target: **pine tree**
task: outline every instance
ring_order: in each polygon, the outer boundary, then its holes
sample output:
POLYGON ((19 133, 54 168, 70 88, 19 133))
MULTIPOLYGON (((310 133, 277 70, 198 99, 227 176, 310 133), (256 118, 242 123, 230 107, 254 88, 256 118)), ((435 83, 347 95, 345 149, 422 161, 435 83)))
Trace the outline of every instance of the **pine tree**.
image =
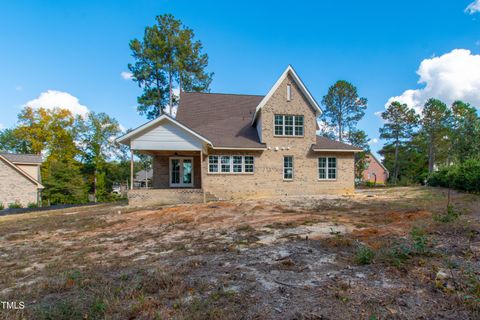
POLYGON ((418 125, 419 118, 413 109, 409 109, 407 105, 394 101, 387 108, 381 115, 385 122, 382 128, 380 128, 380 138, 393 142, 394 150, 393 171, 392 180, 395 185, 398 181, 399 169, 400 171, 398 159, 400 145, 405 141, 408 141, 412 136, 414 128, 418 125))

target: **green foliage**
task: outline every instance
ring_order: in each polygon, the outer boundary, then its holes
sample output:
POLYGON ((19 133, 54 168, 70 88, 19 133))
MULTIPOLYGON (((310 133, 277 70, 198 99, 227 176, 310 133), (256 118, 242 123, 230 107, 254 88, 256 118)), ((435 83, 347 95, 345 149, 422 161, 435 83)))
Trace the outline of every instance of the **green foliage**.
POLYGON ((357 92, 357 88, 349 82, 342 80, 338 81, 328 89, 328 93, 322 98, 322 103, 325 107, 322 116, 323 120, 329 125, 337 129, 338 137, 339 141, 344 141, 346 137, 345 132, 348 131, 355 131, 357 123, 363 118, 367 105, 367 98, 360 98, 357 92))
POLYGON ((440 222, 445 223, 449 223, 455 221, 460 215, 461 214, 457 211, 455 209, 452 205, 448 205, 447 210, 448 211, 444 214, 436 215, 433 216, 434 220, 440 222))
POLYGON ((410 231, 410 236, 412 240, 412 252, 420 255, 425 254, 429 252, 428 246, 429 242, 429 240, 428 236, 426 232, 423 228, 415 227, 410 231))
POLYGON ((0 210, 4 210, 4 204, 2 203, 0 203, 0 210))
POLYGON ((468 104, 461 101, 455 101, 452 106, 452 151, 458 161, 462 163, 469 159, 477 157, 480 155, 480 119, 477 115, 477 110, 468 104))
POLYGON ((43 194, 45 199, 50 205, 59 204, 74 204, 87 202, 87 189, 79 168, 79 164, 75 161, 61 160, 48 161, 48 165, 42 167, 43 184, 45 187, 43 194))
POLYGON ((10 203, 8 204, 8 208, 12 209, 21 208, 22 208, 22 205, 20 203, 16 201, 17 202, 10 203))
POLYGON ((422 126, 421 130, 426 140, 428 147, 428 168, 429 172, 433 172, 434 166, 439 159, 436 158, 440 155, 445 161, 448 156, 448 151, 450 144, 450 139, 448 139, 450 133, 451 123, 451 113, 446 104, 439 100, 431 98, 425 104, 422 113, 422 118, 421 122, 422 126))
POLYGON ((213 74, 205 72, 208 62, 208 55, 202 53, 202 45, 200 41, 194 41, 194 34, 193 30, 185 26, 171 14, 156 16, 156 25, 146 27, 143 40, 134 39, 129 43, 135 63, 127 65, 133 75, 133 79, 143 90, 143 94, 137 98, 139 113, 147 116, 148 119, 153 119, 164 113, 166 105, 172 106, 176 102, 173 96, 173 85, 177 84, 180 89, 186 91, 207 91, 211 82, 213 74))
POLYGON ((386 110, 381 115, 385 122, 382 128, 380 128, 380 138, 390 141, 394 145, 393 152, 394 150, 393 168, 391 178, 394 184, 396 184, 398 180, 399 170, 399 149, 401 144, 406 140, 412 137, 414 128, 418 125, 419 118, 413 109, 408 108, 408 106, 395 101, 390 104, 386 110))
POLYGON ((0 151, 6 152, 17 153, 31 153, 31 147, 29 141, 20 137, 16 131, 12 129, 5 129, 0 131, 0 151))
POLYGON ((371 264, 375 256, 375 252, 370 248, 366 246, 361 246, 357 249, 356 258, 356 262, 361 265, 371 264))
POLYGON ((399 243, 394 245, 387 251, 386 255, 387 261, 397 267, 399 267, 405 263, 410 257, 412 253, 410 246, 405 244, 404 244, 399 243))
POLYGON ((38 204, 34 202, 31 202, 27 204, 27 208, 38 208, 38 204))
POLYGON ((469 159, 462 163, 443 167, 439 170, 431 174, 428 179, 428 185, 434 186, 447 187, 470 192, 480 192, 480 159, 469 159))

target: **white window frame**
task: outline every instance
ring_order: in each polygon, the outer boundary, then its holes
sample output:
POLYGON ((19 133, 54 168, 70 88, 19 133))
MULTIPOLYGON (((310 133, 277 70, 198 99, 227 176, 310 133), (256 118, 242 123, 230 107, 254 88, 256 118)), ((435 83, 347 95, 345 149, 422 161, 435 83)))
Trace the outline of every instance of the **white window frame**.
POLYGON ((170 157, 169 160, 169 186, 172 187, 193 187, 194 185, 194 161, 193 157, 170 157), (189 184, 183 183, 183 161, 185 160, 191 160, 192 167, 192 171, 191 176, 192 176, 191 183, 189 184), (179 177, 181 182, 177 184, 172 183, 172 160, 181 160, 180 165, 180 169, 179 173, 180 177, 179 177))
POLYGON ((338 161, 337 157, 318 157, 317 162, 317 172, 318 180, 323 181, 334 181, 338 179, 338 171, 337 169, 338 165, 338 161), (329 178, 329 174, 328 170, 334 168, 330 168, 330 164, 329 159, 335 159, 335 168, 334 166, 335 172, 335 178, 329 178), (320 160, 321 158, 325 158, 326 160, 326 166, 321 168, 325 169, 325 178, 320 178, 320 160))
POLYGON ((208 158, 208 168, 207 173, 210 174, 228 174, 226 175, 232 174, 236 175, 243 174, 250 174, 248 175, 254 174, 255 170, 255 157, 251 155, 209 155, 208 158), (241 157, 242 159, 241 168, 241 172, 234 172, 233 169, 234 168, 233 159, 235 157, 241 157), (221 158, 223 157, 229 157, 229 165, 230 171, 228 172, 222 172, 222 167, 221 158), (251 172, 246 172, 245 169, 245 157, 251 157, 253 161, 252 165, 253 171, 251 172), (217 166, 217 171, 211 171, 210 168, 210 164, 216 164, 217 166), (217 157, 217 162, 215 163, 211 163, 210 160, 211 157, 217 157))
POLYGON ((273 121, 273 129, 274 137, 304 137, 305 133, 305 117, 302 115, 296 115, 274 114, 273 121), (285 121, 286 123, 285 118, 287 116, 291 116, 292 118, 292 135, 289 135, 285 134, 285 128, 286 126, 285 121), (276 125, 275 120, 276 116, 281 116, 282 118, 282 124, 280 125, 276 125), (275 128, 277 126, 281 126, 282 128, 282 134, 277 134, 275 128), (302 118, 302 125, 296 125, 296 118, 302 118), (296 135, 296 128, 302 128, 302 134, 300 135, 296 135))
POLYGON ((284 155, 282 158, 282 176, 284 181, 293 181, 295 175, 294 170, 294 156, 292 155, 284 155), (285 168, 286 170, 285 163, 285 158, 286 158, 289 157, 293 160, 291 161, 292 165, 291 167, 292 173, 292 177, 290 178, 285 178, 285 168))

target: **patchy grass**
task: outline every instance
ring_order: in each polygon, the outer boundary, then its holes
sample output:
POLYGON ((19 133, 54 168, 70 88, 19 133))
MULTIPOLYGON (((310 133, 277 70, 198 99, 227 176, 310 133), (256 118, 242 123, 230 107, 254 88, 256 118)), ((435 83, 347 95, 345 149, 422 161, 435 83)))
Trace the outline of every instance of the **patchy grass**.
POLYGON ((340 313, 343 319, 430 318, 449 318, 464 319, 480 317, 480 239, 479 196, 453 192, 450 210, 446 210, 447 192, 441 189, 399 187, 362 190, 351 196, 298 197, 151 208, 132 208, 114 204, 0 217, 0 267, 5 277, 0 277, 0 292, 4 301, 25 301, 25 310, 0 310, 0 318, 13 319, 301 319, 337 318, 340 313))

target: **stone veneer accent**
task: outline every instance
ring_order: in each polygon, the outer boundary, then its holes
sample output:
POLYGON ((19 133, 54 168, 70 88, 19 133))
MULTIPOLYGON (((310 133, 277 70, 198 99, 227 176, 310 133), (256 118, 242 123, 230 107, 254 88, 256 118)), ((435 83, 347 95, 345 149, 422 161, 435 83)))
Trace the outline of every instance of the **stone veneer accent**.
POLYGON ((37 203, 38 199, 38 192, 37 185, 35 184, 5 162, 0 159, 0 201, 6 209, 10 203, 18 202, 24 207, 31 203, 37 203))

